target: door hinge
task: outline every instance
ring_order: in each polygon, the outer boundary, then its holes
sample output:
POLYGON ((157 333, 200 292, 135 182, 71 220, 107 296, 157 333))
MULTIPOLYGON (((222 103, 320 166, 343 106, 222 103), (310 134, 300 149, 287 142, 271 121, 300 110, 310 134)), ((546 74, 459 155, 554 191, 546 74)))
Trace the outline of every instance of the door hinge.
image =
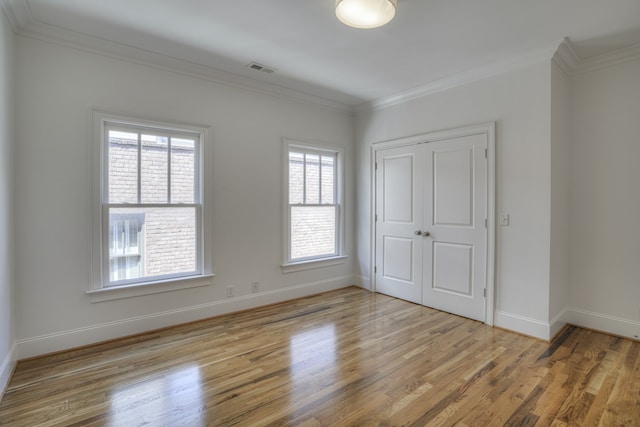
POLYGON ((488 158, 488 149, 485 148, 484 151, 485 158, 488 158))
POLYGON ((375 219, 376 223, 378 220, 378 216, 379 215, 375 214, 375 219))
POLYGON ((378 164, 379 163, 375 162, 375 170, 379 169, 378 168, 378 164))
POLYGON ((485 299, 486 297, 486 288, 483 289, 483 295, 485 299))
POLYGON ((374 273, 377 273, 377 266, 374 266, 374 273))
POLYGON ((487 219, 485 219, 484 224, 485 224, 485 228, 488 228, 488 223, 487 219))

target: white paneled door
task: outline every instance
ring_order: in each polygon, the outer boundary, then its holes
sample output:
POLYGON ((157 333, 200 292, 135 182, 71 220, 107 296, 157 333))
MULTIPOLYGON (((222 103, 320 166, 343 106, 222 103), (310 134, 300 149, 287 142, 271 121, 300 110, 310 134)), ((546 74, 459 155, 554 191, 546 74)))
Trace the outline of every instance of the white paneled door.
POLYGON ((417 303, 422 302, 422 273, 423 245, 422 236, 417 234, 421 229, 423 221, 423 190, 424 156, 414 145, 384 150, 377 153, 376 188, 377 195, 376 226, 376 291, 417 303))
POLYGON ((376 291, 476 320, 485 321, 486 306, 485 297, 487 258, 487 161, 486 157, 487 133, 481 133, 447 138, 428 142, 376 151, 376 258, 375 281, 376 291))

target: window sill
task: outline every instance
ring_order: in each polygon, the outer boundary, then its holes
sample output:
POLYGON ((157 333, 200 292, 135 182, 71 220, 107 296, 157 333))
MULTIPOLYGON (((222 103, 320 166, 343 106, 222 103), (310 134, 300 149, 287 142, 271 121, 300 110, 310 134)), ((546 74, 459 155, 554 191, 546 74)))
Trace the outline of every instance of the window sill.
POLYGON ((93 303, 122 299, 186 289, 211 285, 214 274, 206 274, 197 276, 152 282, 148 282, 141 284, 134 284, 97 289, 86 291, 93 303))
POLYGON ((342 264, 344 264, 348 256, 334 256, 336 257, 318 259, 316 260, 309 260, 298 262, 294 262, 281 265, 283 273, 287 273, 320 268, 342 264))

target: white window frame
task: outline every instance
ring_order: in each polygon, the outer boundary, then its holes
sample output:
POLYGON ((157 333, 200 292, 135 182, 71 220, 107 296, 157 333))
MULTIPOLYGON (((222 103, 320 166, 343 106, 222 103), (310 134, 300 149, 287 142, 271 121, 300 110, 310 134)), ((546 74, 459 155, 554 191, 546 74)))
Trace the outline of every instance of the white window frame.
POLYGON ((307 142, 285 138, 283 138, 283 162, 284 166, 283 193, 283 263, 281 267, 285 273, 336 265, 344 263, 347 257, 344 252, 345 213, 344 204, 344 173, 345 155, 343 146, 323 143, 307 142), (337 253, 326 256, 313 257, 296 260, 291 260, 291 206, 289 202, 289 151, 297 151, 322 155, 335 155, 336 159, 335 194, 335 203, 337 207, 336 224, 336 247, 337 253))
MULTIPOLYGON (((210 285, 214 275, 212 271, 212 208, 212 144, 210 140, 210 131, 209 127, 137 118, 91 109, 91 137, 92 141, 90 153, 91 193, 90 221, 91 227, 91 281, 90 288, 87 292, 93 302, 97 302, 132 297, 189 288, 210 285), (106 178, 108 156, 107 152, 108 146, 106 129, 110 126, 122 126, 156 133, 160 130, 165 133, 181 136, 188 134, 198 137, 198 157, 196 168, 199 172, 195 183, 199 198, 198 203, 175 206, 198 206, 196 218, 200 231, 196 236, 197 251, 196 270, 195 274, 185 275, 171 275, 122 281, 116 285, 110 284, 109 279, 108 215, 106 206, 110 206, 107 199, 106 178)), ((140 206, 134 203, 129 206, 140 206)))

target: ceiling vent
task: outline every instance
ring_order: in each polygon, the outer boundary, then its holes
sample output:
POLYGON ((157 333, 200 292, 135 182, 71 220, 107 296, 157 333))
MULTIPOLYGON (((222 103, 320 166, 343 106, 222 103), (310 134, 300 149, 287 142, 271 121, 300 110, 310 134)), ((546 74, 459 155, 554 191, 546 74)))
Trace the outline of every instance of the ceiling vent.
POLYGON ((277 70, 274 68, 270 67, 254 62, 252 62, 246 66, 249 68, 269 74, 273 73, 277 70))

